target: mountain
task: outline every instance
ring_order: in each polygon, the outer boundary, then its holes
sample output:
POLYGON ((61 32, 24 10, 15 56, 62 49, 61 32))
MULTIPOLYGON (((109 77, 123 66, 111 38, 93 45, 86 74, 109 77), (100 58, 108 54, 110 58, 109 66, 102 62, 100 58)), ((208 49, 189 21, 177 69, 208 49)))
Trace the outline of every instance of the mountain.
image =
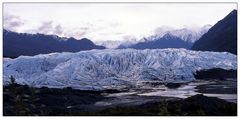
POLYGON ((210 51, 225 52, 223 51, 229 52, 235 54, 237 54, 237 10, 234 10, 224 18, 218 22, 211 28, 210 28, 208 32, 202 36, 199 40, 195 42, 191 49, 193 50, 202 51, 210 51))
POLYGON ((130 46, 137 43, 136 39, 126 39, 122 40, 109 40, 94 42, 98 45, 100 45, 110 49, 114 49, 117 48, 122 49, 130 46))
POLYGON ((175 36, 169 33, 168 33, 163 36, 163 37, 152 40, 145 40, 144 42, 140 42, 129 47, 129 48, 140 49, 155 49, 172 48, 183 48, 188 49, 190 48, 192 44, 184 41, 178 37, 175 36))
POLYGON ((237 70, 237 56, 233 54, 225 52, 221 53, 217 52, 208 52, 194 51, 183 49, 148 49, 144 50, 126 49, 106 49, 104 50, 98 50, 82 51, 75 53, 55 53, 32 56, 21 56, 14 59, 4 58, 3 63, 3 84, 6 85, 10 82, 9 76, 13 76, 18 84, 24 84, 36 87, 62 88, 67 87, 84 90, 93 90, 116 89, 135 87, 142 87, 146 86, 146 83, 154 82, 163 83, 168 83, 175 82, 173 83, 188 82, 195 79, 194 74, 198 71, 218 68, 228 70, 232 69, 237 70))
MULTIPOLYGON (((206 33, 211 26, 212 25, 206 25, 202 27, 191 27, 193 28, 188 27, 180 29, 175 29, 171 27, 167 26, 162 26, 155 29, 155 31, 154 35, 151 35, 138 40, 134 39, 113 40, 109 40, 94 42, 98 45, 105 46, 106 48, 115 49, 120 49, 131 48, 131 46, 132 46, 139 43, 152 41, 156 40, 161 39, 164 35, 169 34, 173 35, 179 38, 185 42, 192 45, 195 41, 199 39, 204 33, 206 33)), ((170 46, 169 48, 171 48, 170 46)))
POLYGON ((120 40, 122 41, 118 40, 113 41, 115 40, 108 40, 96 42, 94 42, 98 45, 100 45, 110 49, 114 49, 122 46, 123 47, 127 47, 132 45, 133 44, 137 43, 138 42, 134 39, 128 40, 123 39, 125 40, 120 40))
POLYGON ((180 29, 176 29, 169 27, 166 26, 160 27, 155 30, 155 34, 148 37, 143 38, 137 42, 135 42, 127 46, 123 45, 125 44, 120 44, 118 48, 121 49, 127 48, 144 49, 151 49, 174 48, 183 48, 190 49, 194 42, 198 40, 202 35, 208 31, 211 26, 212 25, 206 25, 202 27, 188 28, 188 27, 180 29))
POLYGON ((95 44, 103 46, 110 49, 113 49, 119 46, 122 42, 121 41, 107 40, 105 41, 101 41, 95 42, 95 44))
POLYGON ((156 33, 155 34, 148 37, 141 41, 147 40, 145 41, 150 41, 161 38, 162 37, 166 34, 168 33, 180 38, 181 39, 186 42, 190 43, 194 43, 196 41, 211 28, 211 25, 207 24, 209 25, 205 25, 202 27, 191 27, 193 28, 188 27, 180 29, 176 29, 169 27, 160 27, 155 30, 156 33))
POLYGON ((171 34, 176 36, 189 43, 193 43, 198 40, 199 40, 200 37, 208 31, 211 27, 211 25, 206 25, 200 28, 191 28, 193 29, 187 28, 179 29, 171 31, 169 31, 171 34))
POLYGON ((40 54, 44 54, 56 52, 76 52, 84 50, 99 49, 104 49, 105 47, 96 45, 91 41, 89 39, 85 38, 78 40, 74 38, 62 38, 54 35, 34 34, 18 33, 10 31, 4 30, 3 31, 3 53, 4 57, 17 57, 21 55, 25 55, 30 56, 40 54))

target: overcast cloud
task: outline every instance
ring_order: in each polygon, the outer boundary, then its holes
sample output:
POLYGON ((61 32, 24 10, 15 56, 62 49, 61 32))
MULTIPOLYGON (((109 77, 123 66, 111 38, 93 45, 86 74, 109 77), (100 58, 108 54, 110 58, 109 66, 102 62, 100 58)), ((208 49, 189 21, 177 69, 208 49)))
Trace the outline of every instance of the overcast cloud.
POLYGON ((37 3, 33 4, 29 4, 4 3, 4 28, 10 30, 18 32, 36 33, 53 34, 66 37, 74 37, 79 39, 85 37, 86 37, 94 41, 107 40, 122 40, 126 38, 134 38, 138 39, 156 32, 156 29, 162 26, 169 26, 173 28, 194 27, 200 27, 207 24, 215 25, 215 23, 223 18, 234 9, 236 9, 237 5, 233 3, 217 3, 197 4, 199 3, 191 4, 182 3, 180 4, 168 4, 164 3, 146 4, 141 3, 121 4, 92 4, 88 3, 76 4, 41 4, 37 3))

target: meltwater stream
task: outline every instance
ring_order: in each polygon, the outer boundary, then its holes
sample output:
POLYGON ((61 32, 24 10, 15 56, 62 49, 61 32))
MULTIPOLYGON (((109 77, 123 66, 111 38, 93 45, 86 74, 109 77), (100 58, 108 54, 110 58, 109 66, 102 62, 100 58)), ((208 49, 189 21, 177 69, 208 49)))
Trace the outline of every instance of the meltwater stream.
POLYGON ((216 80, 210 81, 202 81, 204 80, 199 81, 199 80, 192 82, 188 84, 175 89, 171 89, 165 88, 165 90, 158 90, 140 94, 137 95, 148 96, 159 96, 170 97, 183 98, 187 98, 194 95, 199 94, 203 94, 204 96, 213 97, 217 97, 221 99, 223 99, 230 102, 237 102, 237 91, 236 93, 237 86, 236 79, 227 79, 229 80, 221 81, 216 80), (224 89, 228 91, 221 90, 224 89))
POLYGON ((196 80, 187 84, 183 84, 183 85, 177 88, 171 89, 163 85, 160 85, 153 88, 151 87, 143 89, 134 89, 127 92, 123 92, 111 94, 106 94, 106 97, 112 97, 112 99, 104 100, 96 103, 95 105, 100 106, 105 106, 124 105, 138 105, 143 104, 147 102, 154 101, 160 101, 163 99, 173 100, 178 99, 184 99, 193 96, 197 94, 202 94, 205 96, 211 97, 215 97, 231 102, 237 103, 237 90, 236 92, 237 86, 237 80, 235 79, 220 80, 216 79, 211 79, 213 80, 196 80))

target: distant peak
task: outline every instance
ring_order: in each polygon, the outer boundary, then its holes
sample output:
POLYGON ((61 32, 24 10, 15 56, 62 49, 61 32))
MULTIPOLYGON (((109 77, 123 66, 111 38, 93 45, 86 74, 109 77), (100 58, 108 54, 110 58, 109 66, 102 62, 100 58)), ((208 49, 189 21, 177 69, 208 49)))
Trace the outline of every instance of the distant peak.
POLYGON ((177 37, 175 36, 168 32, 169 33, 166 33, 163 37, 163 38, 170 39, 174 37, 177 37))
POLYGON ((212 26, 211 24, 207 24, 202 27, 203 28, 213 27, 212 26))
POLYGON ((201 27, 201 31, 204 31, 205 32, 209 30, 212 26, 213 25, 207 24, 201 27))
POLYGON ((235 9, 231 11, 226 17, 234 16, 237 15, 237 10, 235 9))
POLYGON ((83 39, 79 39, 85 41, 91 41, 87 38, 81 38, 83 39))
POLYGON ((230 14, 237 13, 237 10, 235 9, 233 10, 232 10, 230 14))
POLYGON ((13 32, 13 31, 7 29, 3 29, 3 33, 6 32, 4 33, 13 32))

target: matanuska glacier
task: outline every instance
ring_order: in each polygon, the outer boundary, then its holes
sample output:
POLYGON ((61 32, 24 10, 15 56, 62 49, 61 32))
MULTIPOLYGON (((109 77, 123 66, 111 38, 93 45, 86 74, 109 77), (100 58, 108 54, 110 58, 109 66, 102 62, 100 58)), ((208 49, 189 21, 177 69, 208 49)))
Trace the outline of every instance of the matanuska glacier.
POLYGON ((94 90, 117 89, 134 87, 143 85, 143 82, 158 82, 162 83, 177 82, 188 82, 195 79, 193 74, 200 70, 215 68, 219 68, 228 70, 231 69, 237 70, 237 56, 233 54, 225 52, 212 52, 192 51, 184 49, 149 49, 143 50, 123 49, 114 50, 111 49, 99 50, 82 51, 75 53, 55 53, 32 56, 21 56, 15 59, 4 58, 3 75, 4 85, 7 85, 10 81, 9 76, 13 76, 16 80, 17 83, 37 87, 61 88, 68 87, 83 90, 94 90))

